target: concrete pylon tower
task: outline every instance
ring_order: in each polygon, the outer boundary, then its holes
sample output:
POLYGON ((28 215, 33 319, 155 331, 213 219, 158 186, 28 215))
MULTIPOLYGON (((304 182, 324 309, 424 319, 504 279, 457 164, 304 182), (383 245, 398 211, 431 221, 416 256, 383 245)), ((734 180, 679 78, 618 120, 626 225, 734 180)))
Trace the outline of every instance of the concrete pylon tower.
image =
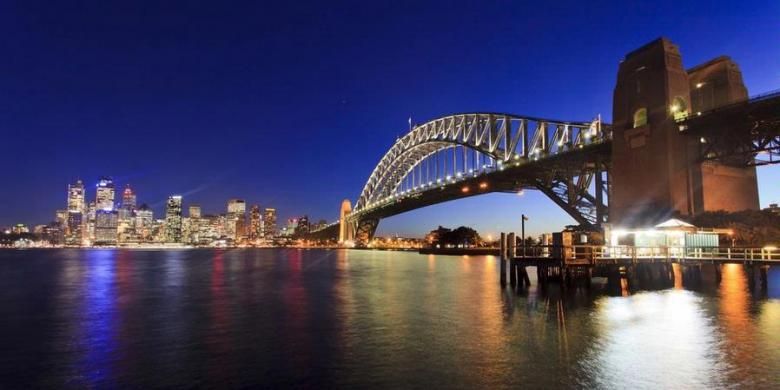
POLYGON ((344 199, 341 204, 340 212, 339 227, 339 236, 338 240, 340 244, 341 243, 354 240, 355 233, 351 223, 347 220, 347 216, 352 210, 351 203, 349 199, 344 199))
POLYGON ((701 163, 698 152, 700 141, 682 133, 674 119, 709 108, 746 98, 746 91, 739 70, 731 60, 713 60, 688 72, 684 68, 678 47, 665 38, 660 38, 628 54, 620 64, 613 99, 613 137, 610 208, 610 222, 616 226, 637 227, 651 225, 673 215, 691 216, 704 211, 724 210, 733 211, 758 208, 757 182, 754 168, 732 167, 713 162, 701 163), (707 84, 707 77, 712 80, 708 87, 712 89, 704 99, 698 91, 693 94, 696 99, 691 105, 692 90, 698 90, 707 84))

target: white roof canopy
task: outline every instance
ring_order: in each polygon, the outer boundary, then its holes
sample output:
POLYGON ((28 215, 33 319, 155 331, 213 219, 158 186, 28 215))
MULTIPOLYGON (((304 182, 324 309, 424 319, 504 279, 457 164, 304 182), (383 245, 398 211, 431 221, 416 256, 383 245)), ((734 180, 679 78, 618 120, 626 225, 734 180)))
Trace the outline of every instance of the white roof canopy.
POLYGON ((695 226, 693 225, 678 219, 672 218, 655 226, 655 228, 665 229, 676 228, 695 228, 695 226))

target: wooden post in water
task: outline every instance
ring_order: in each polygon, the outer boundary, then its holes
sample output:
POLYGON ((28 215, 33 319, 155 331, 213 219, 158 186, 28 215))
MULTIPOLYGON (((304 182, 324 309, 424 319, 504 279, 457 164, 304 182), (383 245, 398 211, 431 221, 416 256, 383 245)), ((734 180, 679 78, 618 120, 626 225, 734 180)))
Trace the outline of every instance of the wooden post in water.
POLYGON ((500 282, 502 286, 506 286, 506 234, 502 232, 500 235, 500 249, 499 253, 500 261, 500 282))
POLYGON ((765 291, 767 290, 768 286, 768 275, 769 265, 761 265, 759 269, 760 275, 761 289, 765 291))
POLYGON ((510 280, 510 284, 514 286, 516 285, 517 271, 517 263, 515 259, 516 253, 515 255, 516 242, 514 233, 511 232, 507 234, 507 257, 509 261, 510 280))

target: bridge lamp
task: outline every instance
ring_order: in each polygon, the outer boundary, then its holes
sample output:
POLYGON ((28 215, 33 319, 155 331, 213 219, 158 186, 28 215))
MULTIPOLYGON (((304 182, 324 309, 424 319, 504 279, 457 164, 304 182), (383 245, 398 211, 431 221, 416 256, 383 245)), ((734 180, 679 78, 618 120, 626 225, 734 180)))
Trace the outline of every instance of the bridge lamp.
POLYGON ((464 193, 468 193, 470 189, 469 188, 468 186, 463 186, 465 187, 462 187, 461 191, 464 193))
POLYGON ((462 173, 460 172, 458 172, 456 176, 459 178, 462 177, 462 173))
POLYGON ((434 182, 430 181, 427 183, 429 186, 433 185, 433 183, 434 182))
POLYGON ((453 178, 452 177, 451 175, 447 175, 446 178, 447 181, 449 181, 453 178))
POLYGON ((470 169, 469 172, 470 173, 474 173, 474 169, 470 169))
POLYGON ((519 154, 515 154, 514 157, 515 160, 519 160, 520 156, 519 154))
POLYGON ((522 196, 524 195, 524 191, 525 190, 521 189, 517 192, 517 196, 522 196))
POLYGON ((437 183, 441 183, 442 180, 440 178, 436 180, 437 183))
POLYGON ((702 87, 702 85, 703 87, 705 83, 704 82, 700 82, 695 85, 695 86, 697 89, 702 87))
POLYGON ((704 144, 705 142, 706 144, 706 139, 703 137, 700 138, 700 143, 704 144))
POLYGON ((676 103, 671 105, 670 109, 672 113, 676 113, 680 110, 680 106, 676 103))
POLYGON ((557 146, 562 147, 563 145, 563 141, 561 140, 557 142, 557 146))
POLYGON ((483 182, 479 184, 479 188, 482 189, 486 189, 488 186, 487 182, 483 182))

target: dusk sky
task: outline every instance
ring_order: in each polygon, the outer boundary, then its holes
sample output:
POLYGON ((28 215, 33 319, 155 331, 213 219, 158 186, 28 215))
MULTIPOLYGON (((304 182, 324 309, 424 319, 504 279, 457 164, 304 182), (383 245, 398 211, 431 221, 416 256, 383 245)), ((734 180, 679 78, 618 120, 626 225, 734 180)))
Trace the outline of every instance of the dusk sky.
MULTIPOLYGON (((184 194, 184 206, 199 203, 206 213, 223 213, 229 198, 242 198, 251 204, 278 208, 280 226, 286 218, 306 214, 313 219, 336 220, 342 198, 356 200, 374 166, 396 139, 408 130, 408 117, 418 123, 456 112, 492 111, 587 122, 599 114, 609 123, 618 64, 626 53, 662 35, 679 45, 686 68, 720 55, 730 55, 740 66, 751 96, 780 88, 780 1, 715 2, 711 1, 639 2, 548 2, 545 10, 511 1, 437 2, 401 1, 308 2, 74 1, 23 1, 0 2, 0 156, 4 165, 0 173, 0 225, 46 223, 54 219, 55 210, 65 208, 67 184, 81 177, 88 184, 90 201, 99 175, 113 176, 120 190, 129 182, 142 202, 153 206, 159 217, 168 194, 184 194)), ((442 204, 383 220, 377 233, 419 236, 439 225, 471 225, 484 234, 519 229, 520 213, 529 214, 528 230, 532 234, 559 229, 575 222, 540 193, 527 190, 524 196, 493 194, 442 204)), ((761 206, 780 201, 780 166, 759 169, 761 206)))

